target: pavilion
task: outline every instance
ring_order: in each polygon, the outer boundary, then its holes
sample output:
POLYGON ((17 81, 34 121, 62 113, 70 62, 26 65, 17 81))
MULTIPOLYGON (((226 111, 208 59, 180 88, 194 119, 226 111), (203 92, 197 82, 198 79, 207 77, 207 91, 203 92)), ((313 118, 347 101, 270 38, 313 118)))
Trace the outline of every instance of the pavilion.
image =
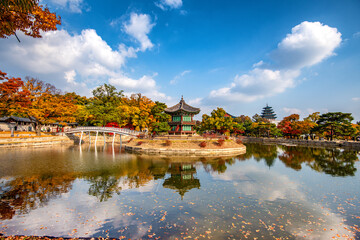
POLYGON ((185 103, 184 99, 182 97, 179 103, 171 107, 165 109, 164 112, 170 115, 171 115, 171 120, 169 123, 171 129, 168 134, 180 135, 185 134, 195 134, 196 132, 193 127, 194 126, 196 122, 193 120, 193 116, 199 113, 201 109, 193 107, 185 103))

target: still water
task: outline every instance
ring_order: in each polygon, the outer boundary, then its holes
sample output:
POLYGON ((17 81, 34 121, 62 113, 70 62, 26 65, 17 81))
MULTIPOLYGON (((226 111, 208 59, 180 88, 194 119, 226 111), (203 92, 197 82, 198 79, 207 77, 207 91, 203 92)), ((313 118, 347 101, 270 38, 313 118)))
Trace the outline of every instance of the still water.
POLYGON ((329 149, 252 144, 247 144, 247 154, 230 158, 194 158, 188 157, 166 158, 141 156, 120 152, 118 147, 91 147, 67 146, 47 148, 0 149, 0 233, 4 235, 26 235, 68 237, 107 237, 125 239, 275 239, 360 239, 360 189, 359 156, 357 152, 337 149, 329 149))

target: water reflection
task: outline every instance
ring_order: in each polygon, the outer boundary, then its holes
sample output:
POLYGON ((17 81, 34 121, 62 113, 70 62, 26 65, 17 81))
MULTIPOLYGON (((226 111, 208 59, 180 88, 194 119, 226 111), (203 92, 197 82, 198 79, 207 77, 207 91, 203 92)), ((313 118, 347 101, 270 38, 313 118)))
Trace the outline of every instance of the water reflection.
POLYGON ((121 152, 119 147, 80 148, 76 147, 53 149, 25 149, 21 151, 7 150, 0 161, 0 230, 8 234, 64 236, 71 237, 123 237, 136 239, 160 237, 165 239, 193 237, 221 239, 228 238, 286 238, 293 239, 305 236, 315 239, 328 239, 337 234, 351 237, 358 233, 352 228, 359 225, 358 217, 342 210, 360 210, 359 193, 353 189, 360 178, 355 169, 359 166, 356 152, 348 151, 269 145, 247 144, 247 154, 230 158, 162 158, 154 156, 139 156, 121 152), (316 195, 310 195, 311 190, 328 196, 325 190, 303 180, 302 172, 307 173, 306 178, 313 179, 317 182, 325 181, 332 185, 332 191, 348 191, 340 212, 337 205, 329 205, 335 200, 323 201, 321 206, 316 195), (355 232, 346 231, 345 226, 355 232), (345 178, 327 178, 338 176, 345 178), (311 174, 319 172, 324 174, 311 174))
POLYGON ((301 170, 304 164, 311 167, 313 170, 334 176, 354 176, 356 171, 355 162, 358 161, 357 151, 338 149, 312 148, 291 146, 274 145, 247 144, 247 153, 238 158, 245 160, 252 158, 258 161, 264 161, 266 165, 270 168, 278 158, 285 166, 297 171, 301 170))
POLYGON ((194 188, 200 189, 200 183, 199 179, 195 178, 194 176, 196 173, 196 169, 193 163, 171 163, 168 172, 172 175, 164 181, 163 186, 164 188, 168 188, 176 190, 180 195, 183 200, 183 198, 185 193, 194 188))
POLYGON ((64 193, 66 193, 70 190, 75 177, 70 175, 53 176, 47 175, 37 176, 36 175, 29 177, 22 177, 6 180, 2 180, 0 191, 0 219, 11 219, 16 214, 24 214, 29 213, 29 211, 45 205, 52 199, 57 197, 64 193))

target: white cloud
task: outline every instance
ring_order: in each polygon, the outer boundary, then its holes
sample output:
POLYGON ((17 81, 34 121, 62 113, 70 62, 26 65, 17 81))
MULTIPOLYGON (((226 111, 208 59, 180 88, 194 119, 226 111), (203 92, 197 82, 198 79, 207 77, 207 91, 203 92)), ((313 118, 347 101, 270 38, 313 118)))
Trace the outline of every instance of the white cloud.
POLYGON ((149 77, 145 75, 136 80, 126 76, 123 70, 127 59, 137 57, 137 50, 132 47, 128 47, 121 43, 116 49, 111 48, 106 41, 101 38, 94 29, 85 29, 79 34, 70 34, 65 30, 61 30, 42 33, 42 38, 38 39, 30 38, 25 36, 21 33, 18 34, 22 40, 21 45, 11 39, 1 39, 0 42, 0 63, 2 70, 14 75, 23 77, 29 75, 50 83, 65 91, 75 91, 80 94, 90 95, 90 90, 104 83, 115 81, 120 88, 126 92, 140 92, 145 91, 152 94, 155 98, 167 99, 166 95, 158 91, 158 88, 154 79, 155 76, 149 77))
POLYGON ((148 76, 144 76, 137 80, 130 78, 126 76, 119 76, 116 78, 111 78, 109 79, 109 83, 120 87, 122 88, 126 88, 125 87, 130 90, 145 90, 151 88, 151 89, 155 87, 156 86, 156 82, 155 81, 152 77, 148 76))
POLYGON ((360 97, 353 97, 352 100, 355 101, 360 101, 360 97))
POLYGON ((141 46, 140 51, 144 51, 153 47, 153 43, 150 40, 147 35, 148 35, 155 24, 151 22, 150 16, 146 14, 142 14, 132 13, 131 14, 129 22, 124 24, 124 31, 128 34, 133 37, 138 41, 140 42, 141 46))
POLYGON ((76 84, 75 79, 76 74, 75 70, 72 70, 65 72, 65 77, 64 77, 67 81, 69 83, 76 84))
POLYGON ((57 6, 59 6, 63 8, 67 8, 70 11, 76 13, 82 13, 83 4, 83 0, 50 0, 50 2, 57 6))
POLYGON ((248 102, 253 101, 278 94, 283 92, 287 89, 296 86, 296 79, 301 73, 301 69, 305 67, 309 67, 320 62, 330 56, 334 55, 335 48, 339 46, 341 41, 341 35, 336 28, 332 28, 319 22, 309 22, 305 21, 293 28, 291 33, 286 36, 278 45, 278 48, 271 53, 270 57, 274 64, 265 63, 261 61, 253 65, 254 69, 250 70, 247 74, 240 75, 236 75, 230 86, 211 91, 207 99, 210 102, 216 101, 231 102, 248 102))
POLYGON ((160 0, 160 1, 155 3, 155 5, 162 9, 163 10, 172 9, 176 9, 181 7, 182 5, 182 0, 160 0))
POLYGON ((189 104, 192 105, 196 106, 201 105, 202 99, 203 98, 194 98, 196 99, 191 99, 189 100, 189 104))
POLYGON ((284 107, 283 110, 286 114, 297 114, 301 115, 302 113, 303 112, 299 109, 295 108, 290 108, 284 107))
POLYGON ((284 71, 265 69, 255 68, 247 74, 240 75, 236 75, 232 84, 228 87, 223 88, 216 90, 211 91, 209 97, 211 99, 221 99, 228 102, 235 101, 249 102, 269 96, 271 96, 285 91, 286 89, 295 85, 294 79, 299 75, 299 71, 284 71))
POLYGON ((187 74, 191 72, 191 70, 186 70, 182 72, 174 77, 170 82, 170 84, 174 85, 175 84, 177 83, 179 79, 180 79, 187 74))
POLYGON ((16 44, 12 41, 4 41, 0 50, 3 56, 7 56, 8 61, 12 61, 32 72, 43 74, 54 73, 64 70, 73 70, 72 67, 76 67, 76 71, 80 74, 86 76, 95 74, 100 75, 106 74, 110 71, 123 66, 127 57, 135 57, 136 55, 132 54, 131 48, 127 50, 120 46, 118 51, 114 50, 92 29, 85 29, 80 34, 70 35, 67 31, 63 30, 43 33, 43 38, 39 39, 30 38, 23 36, 21 45, 16 44))
POLYGON ((280 68, 293 69, 300 69, 304 67, 308 67, 316 64, 328 57, 334 55, 334 49, 340 45, 341 40, 341 34, 336 28, 332 28, 319 22, 309 22, 305 21, 293 28, 291 34, 289 34, 278 44, 278 48, 271 54, 272 58, 280 68))
POLYGON ((124 95, 131 96, 131 94, 137 93, 141 92, 142 93, 146 96, 152 99, 163 100, 171 100, 171 97, 167 96, 163 93, 162 93, 157 90, 158 88, 154 79, 155 76, 157 76, 157 72, 152 76, 145 75, 138 79, 134 79, 120 74, 114 77, 109 79, 109 83, 121 89, 125 89, 124 95))

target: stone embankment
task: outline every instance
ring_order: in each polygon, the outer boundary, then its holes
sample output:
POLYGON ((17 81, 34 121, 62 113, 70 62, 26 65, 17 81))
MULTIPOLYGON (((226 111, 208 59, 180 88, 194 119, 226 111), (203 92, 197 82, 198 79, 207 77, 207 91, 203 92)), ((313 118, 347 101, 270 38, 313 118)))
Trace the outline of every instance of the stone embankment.
MULTIPOLYGON (((53 145, 58 144, 79 144, 80 138, 80 134, 70 134, 66 135, 64 134, 57 136, 58 135, 53 136, 48 134, 44 134, 39 137, 34 134, 16 134, 15 137, 11 137, 4 134, 0 135, 0 148, 26 147, 36 147, 53 145)), ((104 145, 104 138, 102 134, 97 137, 97 141, 95 136, 91 136, 91 144, 94 145, 96 140, 97 145, 104 145)), ((89 135, 84 135, 82 139, 82 143, 90 143, 89 135)), ((105 140, 106 143, 112 143, 114 137, 106 135, 105 140)), ((131 137, 127 136, 122 136, 122 144, 126 143, 131 137)), ((117 134, 114 140, 115 145, 120 143, 120 138, 117 134)))
POLYGON ((0 148, 4 148, 23 147, 30 147, 28 146, 35 147, 46 146, 50 145, 61 144, 73 144, 73 141, 68 138, 69 137, 63 136, 51 136, 35 137, 31 137, 27 136, 29 137, 22 137, 4 138, 0 138, 0 148))
POLYGON ((243 145, 236 148, 213 149, 185 149, 163 148, 149 148, 134 146, 125 146, 125 150, 131 152, 143 154, 154 155, 169 155, 174 156, 178 155, 193 156, 231 156, 245 154, 246 152, 246 147, 243 145))
POLYGON ((240 137, 244 144, 245 143, 253 143, 274 144, 289 145, 300 146, 321 147, 338 148, 351 149, 356 150, 360 150, 360 142, 350 141, 338 140, 334 141, 318 140, 310 140, 296 139, 274 138, 268 138, 246 137, 240 137))

